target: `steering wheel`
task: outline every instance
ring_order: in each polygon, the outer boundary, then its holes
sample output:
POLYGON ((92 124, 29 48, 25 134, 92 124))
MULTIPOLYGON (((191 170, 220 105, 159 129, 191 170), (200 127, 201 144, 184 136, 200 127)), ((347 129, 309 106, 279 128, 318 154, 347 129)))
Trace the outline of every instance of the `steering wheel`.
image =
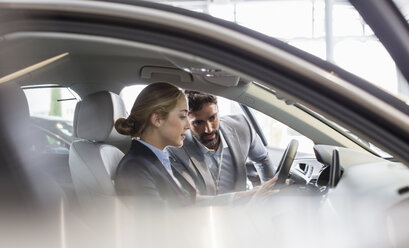
POLYGON ((279 185, 285 184, 285 182, 288 176, 297 151, 298 145, 298 141, 293 139, 294 140, 291 140, 286 149, 281 159, 278 167, 276 171, 276 175, 278 178, 276 184, 279 185))

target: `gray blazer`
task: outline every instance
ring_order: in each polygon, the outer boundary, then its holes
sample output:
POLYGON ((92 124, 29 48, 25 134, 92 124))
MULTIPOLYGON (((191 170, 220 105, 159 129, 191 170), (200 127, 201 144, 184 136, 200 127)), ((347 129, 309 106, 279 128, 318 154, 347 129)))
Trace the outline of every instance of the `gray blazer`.
MULTIPOLYGON (((232 156, 235 174, 234 187, 234 191, 241 191, 246 190, 246 162, 247 158, 262 165, 259 171, 261 179, 266 180, 274 176, 274 168, 266 150, 263 145, 260 138, 250 126, 246 118, 242 115, 232 115, 230 116, 224 116, 220 118, 220 129, 229 148, 232 156)), ((195 187, 199 194, 204 195, 214 195, 216 192, 216 186, 209 169, 209 167, 205 162, 204 156, 201 152, 190 131, 188 131, 182 147, 167 147, 170 158, 172 169, 178 173, 174 173, 181 177, 195 187)))

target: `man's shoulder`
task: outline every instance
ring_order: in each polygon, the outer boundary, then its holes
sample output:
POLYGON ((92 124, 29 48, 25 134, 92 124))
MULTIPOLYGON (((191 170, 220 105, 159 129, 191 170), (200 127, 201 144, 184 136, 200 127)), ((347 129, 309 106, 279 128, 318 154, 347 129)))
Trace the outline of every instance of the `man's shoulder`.
POLYGON ((235 128, 243 128, 247 126, 248 128, 248 122, 245 116, 241 114, 236 114, 232 115, 228 115, 222 116, 220 117, 220 121, 222 126, 227 126, 235 128))
POLYGON ((229 123, 243 123, 241 122, 246 121, 247 123, 246 117, 242 114, 234 114, 230 115, 225 115, 220 117, 220 121, 222 122, 229 123))

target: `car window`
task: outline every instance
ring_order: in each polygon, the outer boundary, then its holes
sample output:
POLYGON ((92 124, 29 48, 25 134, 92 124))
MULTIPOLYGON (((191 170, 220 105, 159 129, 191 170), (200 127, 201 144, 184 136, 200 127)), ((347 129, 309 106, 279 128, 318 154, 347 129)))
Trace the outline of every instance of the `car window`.
POLYGON ((135 85, 124 87, 119 94, 121 98, 122 98, 126 108, 127 112, 130 113, 134 102, 135 102, 135 100, 139 94, 146 86, 145 84, 141 85, 135 85))
POLYGON ((292 139, 298 140, 299 144, 298 151, 309 154, 313 154, 313 148, 314 142, 310 139, 292 129, 286 125, 263 113, 253 109, 251 111, 261 128, 268 143, 268 146, 271 147, 285 149, 292 139))
POLYGON ((42 152, 63 153, 68 153, 69 145, 76 139, 73 135, 73 121, 76 103, 80 99, 76 93, 70 89, 65 87, 31 87, 27 88, 23 88, 25 94, 28 102, 32 129, 37 141, 35 149, 37 149, 42 152))

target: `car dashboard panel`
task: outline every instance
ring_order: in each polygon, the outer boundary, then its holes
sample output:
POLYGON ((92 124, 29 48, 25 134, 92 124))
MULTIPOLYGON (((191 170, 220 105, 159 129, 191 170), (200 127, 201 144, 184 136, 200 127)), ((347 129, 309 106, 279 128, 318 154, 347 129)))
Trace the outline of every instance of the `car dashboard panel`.
POLYGON ((376 156, 372 154, 345 148, 325 145, 314 145, 314 151, 317 158, 296 158, 291 168, 290 179, 293 185, 302 188, 306 185, 320 193, 326 201, 330 201, 335 212, 341 212, 350 211, 355 208, 372 209, 376 209, 388 215, 396 217, 396 209, 401 209, 399 206, 407 204, 409 200, 409 169, 404 164, 390 161, 376 156), (334 188, 329 187, 331 166, 333 166, 333 150, 337 150, 339 154, 339 163, 341 170, 341 178, 334 188))

